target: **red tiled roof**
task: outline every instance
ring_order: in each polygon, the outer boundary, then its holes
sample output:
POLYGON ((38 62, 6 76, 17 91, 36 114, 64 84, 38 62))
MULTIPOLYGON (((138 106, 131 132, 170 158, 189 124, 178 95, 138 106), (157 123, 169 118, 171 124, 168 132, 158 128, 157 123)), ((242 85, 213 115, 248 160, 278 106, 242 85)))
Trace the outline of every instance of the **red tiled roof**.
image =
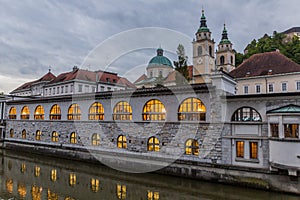
POLYGON ((165 79, 164 82, 166 83, 171 82, 175 82, 176 78, 176 71, 175 70, 170 73, 168 75, 165 79))
POLYGON ((144 74, 140 76, 134 83, 137 83, 146 79, 147 79, 147 76, 144 74))
POLYGON ((249 77, 268 75, 269 71, 272 75, 277 74, 281 74, 295 72, 300 72, 300 65, 296 63, 279 52, 267 52, 265 53, 255 54, 245 61, 235 69, 229 73, 232 77, 236 78, 249 77))
POLYGON ((123 77, 120 77, 118 83, 119 84, 124 85, 129 88, 136 88, 136 86, 127 79, 123 77))

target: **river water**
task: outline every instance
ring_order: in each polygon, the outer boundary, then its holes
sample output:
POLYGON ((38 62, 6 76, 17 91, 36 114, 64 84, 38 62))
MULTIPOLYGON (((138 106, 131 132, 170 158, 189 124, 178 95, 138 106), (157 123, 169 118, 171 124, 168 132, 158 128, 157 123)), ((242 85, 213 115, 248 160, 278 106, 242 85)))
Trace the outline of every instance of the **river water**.
POLYGON ((75 200, 73 199, 88 200, 98 199, 105 200, 115 199, 150 200, 192 200, 196 199, 211 200, 215 200, 224 199, 228 200, 239 199, 251 200, 258 199, 265 200, 269 199, 276 200, 300 200, 299 196, 290 195, 251 189, 247 188, 210 183, 197 180, 160 175, 151 173, 145 174, 131 174, 120 172, 98 164, 92 164, 44 156, 40 156, 18 152, 0 150, 1 154, 0 177, 0 199, 8 199, 12 200, 17 199, 40 200, 75 200))

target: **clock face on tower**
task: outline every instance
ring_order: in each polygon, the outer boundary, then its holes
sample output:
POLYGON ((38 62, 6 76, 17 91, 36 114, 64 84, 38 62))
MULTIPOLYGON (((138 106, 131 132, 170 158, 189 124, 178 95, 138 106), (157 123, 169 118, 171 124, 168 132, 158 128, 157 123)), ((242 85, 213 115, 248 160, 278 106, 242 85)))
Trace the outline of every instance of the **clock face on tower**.
POLYGON ((202 64, 203 63, 203 59, 202 58, 198 58, 197 61, 198 64, 202 64))

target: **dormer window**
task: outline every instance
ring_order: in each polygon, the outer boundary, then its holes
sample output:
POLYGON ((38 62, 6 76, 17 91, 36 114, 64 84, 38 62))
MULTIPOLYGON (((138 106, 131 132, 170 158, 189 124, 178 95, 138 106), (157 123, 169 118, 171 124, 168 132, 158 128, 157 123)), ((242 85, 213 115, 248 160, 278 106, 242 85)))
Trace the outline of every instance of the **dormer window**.
POLYGON ((106 80, 109 84, 110 81, 110 78, 106 78, 106 80))

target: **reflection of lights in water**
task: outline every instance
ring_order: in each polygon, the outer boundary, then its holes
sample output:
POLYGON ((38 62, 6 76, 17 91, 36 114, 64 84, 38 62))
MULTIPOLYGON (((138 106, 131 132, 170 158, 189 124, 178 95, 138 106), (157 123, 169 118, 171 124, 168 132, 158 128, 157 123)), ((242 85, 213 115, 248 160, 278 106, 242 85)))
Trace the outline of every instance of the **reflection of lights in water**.
POLYGON ((13 180, 11 179, 7 179, 6 182, 6 188, 7 192, 11 194, 13 191, 13 180))

